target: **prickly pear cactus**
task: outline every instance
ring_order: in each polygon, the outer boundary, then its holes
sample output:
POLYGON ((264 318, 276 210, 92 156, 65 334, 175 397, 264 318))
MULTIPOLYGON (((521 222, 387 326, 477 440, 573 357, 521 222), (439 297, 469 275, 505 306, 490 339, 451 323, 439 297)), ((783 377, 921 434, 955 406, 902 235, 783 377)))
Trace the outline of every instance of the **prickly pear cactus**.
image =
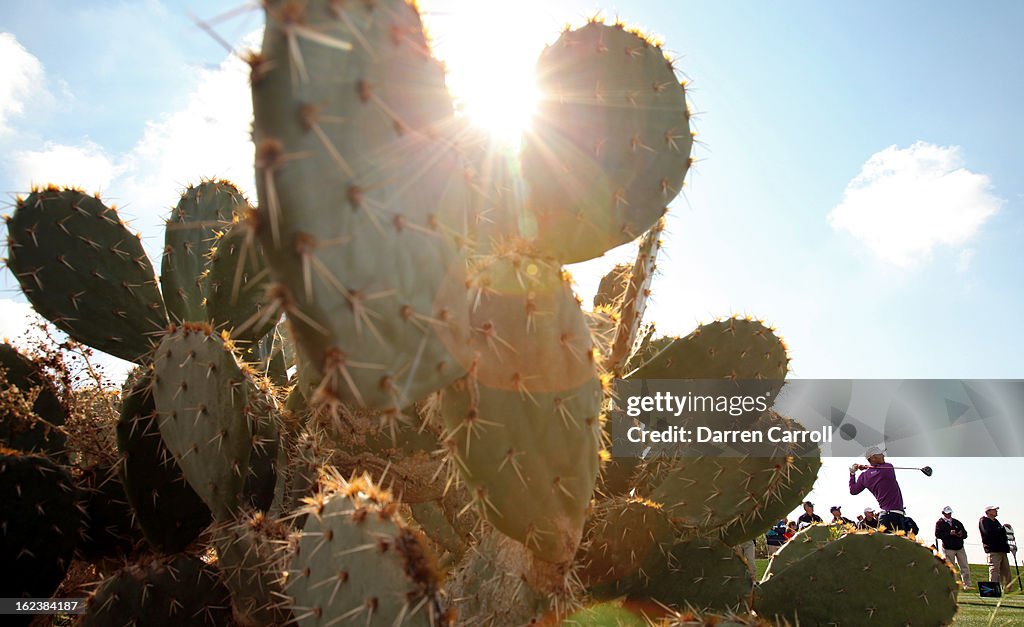
POLYGON ((173 321, 207 321, 202 284, 208 259, 216 243, 218 230, 226 224, 231 224, 235 213, 244 213, 247 202, 238 190, 228 181, 211 180, 187 188, 166 222, 164 255, 162 259, 160 281, 168 312, 173 321))
POLYGON ((119 477, 138 524, 150 545, 169 554, 181 551, 195 540, 211 520, 210 510, 183 477, 182 472, 161 437, 152 391, 152 373, 142 371, 125 389, 117 430, 118 449, 121 455, 119 477))
POLYGON ((417 9, 403 0, 364 3, 308 2, 301 5, 281 0, 265 3, 267 25, 260 55, 251 58, 259 213, 251 217, 263 243, 274 280, 272 306, 287 314, 303 366, 299 374, 312 402, 336 410, 338 401, 397 410, 450 383, 464 373, 436 331, 467 332, 464 266, 448 224, 460 224, 469 200, 454 149, 440 134, 452 111, 442 68, 429 54, 417 9))
POLYGON ((287 604, 282 603, 284 582, 289 553, 293 550, 293 532, 288 525, 258 512, 241 514, 236 520, 218 525, 215 529, 213 543, 218 555, 217 566, 225 585, 230 591, 235 622, 241 627, 283 625, 291 621, 292 616, 287 604))
POLYGON ((167 627, 185 625, 214 627, 231 623, 230 597, 227 589, 220 583, 216 570, 198 558, 182 554, 176 556, 152 558, 131 564, 104 581, 88 600, 83 625, 87 627, 111 627, 129 624, 141 624, 167 627))
POLYGON ((762 583, 756 595, 755 608, 759 615, 787 620, 802 625, 869 624, 912 624, 949 625, 956 611, 958 587, 952 566, 932 550, 904 536, 870 531, 850 533, 798 559, 762 583))
MULTIPOLYGON (((251 207, 230 183, 214 179, 187 189, 168 221, 159 284, 136 236, 99 199, 74 189, 40 188, 20 200, 8 224, 10 266, 34 308, 75 339, 141 365, 122 391, 116 468, 65 468, 55 460, 0 448, 1 548, 7 564, 0 596, 52 595, 72 554, 106 569, 110 556, 131 561, 96 587, 83 624, 393 625, 632 624, 648 620, 677 625, 834 624, 947 624, 955 611, 955 586, 949 564, 904 537, 876 534, 824 538, 815 527, 778 554, 756 592, 746 563, 733 547, 766 531, 810 492, 822 461, 815 445, 784 445, 770 451, 679 449, 676 457, 618 458, 601 412, 615 409, 611 378, 759 381, 774 395, 788 374, 788 349, 770 327, 750 318, 722 318, 682 338, 658 338, 644 320, 668 205, 684 185, 693 141, 685 90, 659 43, 617 24, 590 23, 562 34, 538 60, 543 101, 521 154, 493 153, 491 142, 454 115, 441 64, 431 56, 417 5, 410 1, 266 0, 262 50, 250 55, 258 207, 251 207), (593 258, 643 235, 635 262, 610 274, 591 313, 584 313, 562 264, 593 258)), ((4 377, 0 427, 7 446, 58 454, 61 416, 50 412, 57 397, 6 347, 0 347, 4 377)), ((734 417, 745 428, 800 427, 769 409, 734 417)))
POLYGON ((365 479, 347 481, 338 476, 328 476, 317 498, 310 500, 305 509, 307 518, 290 568, 286 592, 292 597, 296 623, 303 625, 328 625, 348 618, 367 625, 416 624, 432 625, 443 620, 436 563, 420 537, 405 525, 387 494, 365 479))
POLYGON ((21 453, 0 447, 0 518, 0 561, 5 565, 0 571, 0 593, 7 598, 49 598, 55 591, 67 572, 78 536, 81 515, 74 483, 66 470, 46 457, 21 453))
POLYGON ((447 429, 445 441, 482 514, 500 531, 524 544, 541 559, 555 564, 573 559, 598 473, 601 385, 594 362, 594 350, 582 311, 559 267, 536 258, 516 255, 483 262, 471 281, 474 308, 470 322, 475 330, 470 354, 474 361, 465 364, 471 375, 443 393, 441 410, 447 429))
POLYGON ((149 335, 163 328, 167 322, 163 303, 150 262, 143 249, 139 237, 128 230, 114 209, 103 204, 99 198, 74 189, 62 189, 51 186, 34 190, 29 196, 17 200, 16 210, 7 223, 9 237, 8 264, 20 283, 23 292, 37 311, 76 340, 130 361, 143 360, 150 350, 149 335))
POLYGON ((220 334, 207 325, 185 324, 169 333, 162 339, 154 357, 153 394, 160 434, 189 483, 203 499, 217 520, 229 520, 240 506, 252 451, 252 435, 248 419, 249 406, 258 392, 241 368, 220 334))
POLYGON ((655 224, 682 187, 689 165, 692 142, 685 91, 674 73, 673 63, 655 42, 618 24, 609 26, 596 21, 576 30, 568 30, 542 53, 537 67, 538 87, 544 94, 523 152, 523 174, 530 185, 528 208, 536 223, 537 246, 566 263, 587 260, 638 237, 655 224))

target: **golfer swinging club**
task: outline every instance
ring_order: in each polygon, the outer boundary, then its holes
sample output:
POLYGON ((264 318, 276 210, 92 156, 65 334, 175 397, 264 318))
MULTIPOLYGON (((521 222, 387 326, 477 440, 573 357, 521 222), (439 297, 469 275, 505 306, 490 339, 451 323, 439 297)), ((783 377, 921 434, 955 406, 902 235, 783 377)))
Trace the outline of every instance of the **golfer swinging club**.
POLYGON ((899 530, 908 531, 902 493, 898 483, 893 465, 885 462, 884 450, 876 446, 866 449, 865 456, 870 465, 854 464, 850 467, 849 489, 851 495, 856 495, 867 488, 876 499, 881 510, 880 523, 890 533, 899 530), (859 477, 855 477, 858 470, 863 471, 859 477))

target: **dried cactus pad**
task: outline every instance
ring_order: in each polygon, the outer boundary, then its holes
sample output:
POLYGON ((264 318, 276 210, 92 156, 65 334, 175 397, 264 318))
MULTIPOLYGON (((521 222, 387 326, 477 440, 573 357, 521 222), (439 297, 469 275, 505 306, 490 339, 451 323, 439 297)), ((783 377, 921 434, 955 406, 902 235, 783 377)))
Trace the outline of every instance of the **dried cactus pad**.
POLYGON ((26 296, 37 311, 75 339, 103 351, 130 361, 143 360, 151 350, 150 336, 166 326, 166 314, 151 264, 142 247, 140 239, 129 231, 119 218, 115 209, 105 206, 99 199, 76 190, 50 187, 35 190, 27 198, 17 200, 17 208, 8 222, 9 248, 8 263, 26 296))
POLYGON ((542 54, 537 66, 538 87, 543 95, 534 120, 534 131, 527 136, 523 154, 523 173, 530 186, 528 208, 536 220, 536 241, 541 248, 567 264, 592 258, 638 237, 653 226, 682 187, 689 165, 692 142, 685 93, 662 49, 649 39, 620 27, 593 22, 580 29, 566 32, 542 54))

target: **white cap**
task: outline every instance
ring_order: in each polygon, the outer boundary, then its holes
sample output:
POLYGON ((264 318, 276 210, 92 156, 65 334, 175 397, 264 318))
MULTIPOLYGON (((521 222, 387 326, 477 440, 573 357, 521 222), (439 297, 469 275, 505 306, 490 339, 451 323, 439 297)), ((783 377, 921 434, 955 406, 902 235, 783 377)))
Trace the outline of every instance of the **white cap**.
POLYGON ((998 510, 999 508, 998 506, 994 505, 989 505, 985 507, 985 510, 986 512, 992 510, 998 510))
POLYGON ((864 510, 864 513, 873 513, 874 510, 870 507, 866 507, 864 510))
POLYGON ((951 507, 949 506, 945 506, 942 510, 943 515, 944 514, 951 514, 953 511, 951 507))
POLYGON ((885 451, 883 447, 879 446, 873 446, 866 449, 865 454, 865 458, 869 458, 875 455, 880 455, 878 454, 884 455, 885 451))

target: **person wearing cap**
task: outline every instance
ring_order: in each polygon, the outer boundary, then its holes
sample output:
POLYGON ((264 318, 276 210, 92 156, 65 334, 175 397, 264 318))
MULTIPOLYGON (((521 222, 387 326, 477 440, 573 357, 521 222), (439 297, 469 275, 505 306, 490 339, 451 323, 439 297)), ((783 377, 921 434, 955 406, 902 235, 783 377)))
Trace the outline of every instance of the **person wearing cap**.
POLYGON ((873 509, 869 507, 864 510, 862 519, 858 525, 858 528, 863 530, 868 528, 877 529, 879 525, 879 519, 876 517, 873 509))
POLYGON ((993 582, 1000 582, 1005 588, 1011 580, 1011 575, 1008 558, 1009 548, 1008 536, 1004 527, 997 519, 999 506, 991 505, 985 507, 985 515, 979 519, 979 528, 984 550, 988 556, 989 580, 993 582))
POLYGON ((865 456, 870 465, 854 464, 850 467, 849 489, 851 495, 856 495, 867 489, 878 501, 880 511, 879 524, 888 532, 899 531, 908 532, 909 528, 906 518, 902 493, 892 464, 885 462, 885 453, 882 448, 876 446, 866 449, 865 456), (856 476, 857 471, 862 471, 860 477, 856 476))
POLYGON ((801 528, 817 523, 821 523, 824 521, 821 517, 814 513, 814 504, 809 501, 803 502, 804 514, 800 515, 797 520, 798 526, 801 528))
POLYGON ((853 525, 856 523, 842 515, 841 506, 835 505, 830 508, 830 512, 833 517, 829 524, 834 525, 853 525))
POLYGON ((963 524, 952 516, 953 509, 949 506, 945 506, 942 510, 942 515, 937 521, 935 527, 935 538, 941 542, 942 549, 946 560, 958 568, 962 581, 963 587, 966 589, 971 587, 970 571, 966 551, 964 547, 964 540, 969 536, 963 524))

